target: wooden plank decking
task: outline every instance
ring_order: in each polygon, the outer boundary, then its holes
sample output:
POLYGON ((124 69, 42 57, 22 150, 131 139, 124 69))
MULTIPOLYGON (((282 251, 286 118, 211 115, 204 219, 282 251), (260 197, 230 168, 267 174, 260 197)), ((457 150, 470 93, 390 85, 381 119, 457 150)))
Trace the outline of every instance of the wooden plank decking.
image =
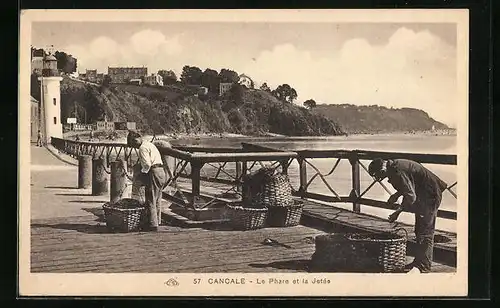
MULTIPOLYGON (((305 225, 317 228, 321 225, 325 228, 331 229, 332 225, 339 227, 343 227, 347 230, 351 230, 371 232, 391 232, 399 228, 404 228, 407 232, 410 243, 415 243, 414 226, 403 223, 391 223, 382 218, 364 213, 358 213, 328 204, 317 202, 313 200, 302 200, 305 201, 302 223, 305 225)), ((435 257, 445 259, 447 264, 456 266, 456 256, 457 238, 455 233, 440 230, 436 230, 434 235, 447 240, 442 242, 436 241, 434 244, 435 257)), ((202 195, 209 196, 218 196, 224 191, 216 186, 207 185, 201 188, 202 195)), ((189 195, 189 189, 184 183, 179 186, 189 195)))
MULTIPOLYGON (((414 226, 402 223, 395 224, 376 216, 360 213, 356 213, 344 209, 307 200, 305 203, 301 222, 305 225, 311 225, 315 227, 322 226, 328 230, 342 230, 342 232, 393 232, 400 228, 405 229, 408 235, 408 253, 413 254, 415 247, 415 239, 414 226)), ((434 259, 451 266, 456 267, 457 258, 457 254, 456 250, 457 242, 456 234, 440 230, 435 230, 435 239, 439 238, 447 240, 442 242, 435 240, 434 247, 434 259)))
MULTIPOLYGON (((31 221, 31 272, 62 272, 66 273, 85 272, 104 273, 145 272, 149 273, 158 272, 290 272, 307 271, 307 265, 315 248, 310 238, 325 232, 313 228, 302 226, 287 228, 269 228, 251 231, 230 231, 221 226, 217 229, 187 228, 164 226, 161 232, 155 233, 138 232, 134 233, 107 233, 104 222, 93 215, 48 219, 31 221), (262 245, 262 240, 270 238, 290 247, 262 245)), ((455 268, 435 263, 434 270, 441 272, 454 272, 455 268)))
MULTIPOLYGON (((339 224, 355 227, 359 229, 363 229, 367 231, 377 232, 384 231, 391 231, 400 228, 404 228, 408 233, 410 239, 414 241, 414 226, 402 223, 391 223, 378 217, 362 213, 356 213, 340 208, 315 202, 310 200, 305 202, 304 211, 308 215, 334 221, 339 224)), ((456 252, 457 239, 456 234, 436 229, 435 234, 445 237, 450 240, 446 242, 435 243, 435 247, 450 250, 456 252)))

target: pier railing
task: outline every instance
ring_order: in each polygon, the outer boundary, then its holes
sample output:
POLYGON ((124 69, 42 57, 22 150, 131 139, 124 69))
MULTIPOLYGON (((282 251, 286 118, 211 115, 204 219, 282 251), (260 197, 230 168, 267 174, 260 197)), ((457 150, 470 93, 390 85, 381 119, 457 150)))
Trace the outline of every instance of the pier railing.
MULTIPOLYGON (((448 165, 457 165, 457 155, 422 154, 348 150, 312 150, 286 151, 274 149, 264 145, 242 143, 242 148, 199 147, 189 146, 159 147, 160 153, 173 162, 165 165, 168 179, 164 197, 180 206, 195 210, 206 209, 220 204, 219 200, 238 200, 241 196, 241 183, 244 175, 263 166, 273 166, 293 177, 298 177, 298 183, 292 189, 296 197, 332 203, 351 203, 353 212, 361 212, 361 205, 386 209, 392 208, 385 202, 387 198, 379 200, 365 196, 377 186, 382 187, 388 196, 393 193, 389 185, 371 179, 362 181, 362 174, 366 179, 368 162, 376 158, 406 158, 425 164, 448 165), (349 193, 339 193, 338 188, 340 181, 328 180, 335 173, 342 161, 348 161, 350 170, 350 178, 349 193), (327 160, 331 167, 326 173, 317 164, 318 159, 327 160), (310 191, 311 186, 316 180, 316 185, 323 185, 321 193, 310 191), (289 173, 293 168, 294 174, 289 173), (362 183, 367 185, 362 188, 362 183)), ((118 158, 124 159, 130 167, 138 162, 137 149, 133 149, 122 143, 98 143, 52 138, 52 145, 60 151, 75 157, 82 155, 91 155, 95 158, 104 158, 108 163, 118 158)), ((442 209, 438 213, 438 217, 446 219, 457 220, 456 211, 442 209)), ((457 182, 449 183, 446 192, 456 199, 457 182)))
MULTIPOLYGON (((361 182, 361 175, 363 172, 368 176, 368 165, 370 161, 377 158, 392 159, 408 159, 425 164, 448 165, 456 165, 456 155, 424 154, 398 153, 394 152, 360 151, 355 150, 351 151, 336 150, 306 150, 298 151, 297 159, 300 171, 300 186, 296 194, 303 198, 314 199, 329 202, 335 202, 352 203, 354 212, 360 212, 363 205, 387 209, 393 209, 391 205, 387 204, 386 200, 378 200, 366 198, 367 193, 377 185, 383 188, 388 197, 395 192, 390 186, 382 182, 370 178, 371 183, 362 189, 361 182), (341 196, 332 188, 331 184, 327 181, 326 177, 333 174, 343 159, 349 162, 351 170, 351 189, 348 196, 341 196), (336 159, 328 173, 321 172, 313 163, 314 158, 331 158, 336 159), (323 183, 332 195, 321 194, 309 192, 308 188, 315 178, 320 178, 323 183), (308 176, 308 172, 312 169, 312 176, 308 176)), ((456 211, 445 210, 438 210, 438 217, 448 219, 457 220, 456 211)), ((448 184, 445 192, 449 193, 455 200, 457 197, 456 190, 457 181, 448 184)))

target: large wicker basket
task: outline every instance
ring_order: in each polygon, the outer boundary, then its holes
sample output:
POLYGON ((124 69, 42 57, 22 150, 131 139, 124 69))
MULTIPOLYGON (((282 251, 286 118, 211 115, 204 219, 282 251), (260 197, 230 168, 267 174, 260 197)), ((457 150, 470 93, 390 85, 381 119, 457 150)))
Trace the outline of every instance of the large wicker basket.
POLYGON ((285 206, 272 206, 268 207, 269 213, 268 211, 267 225, 273 227, 288 227, 295 226, 299 224, 301 219, 303 208, 303 202, 296 200, 292 204, 285 206))
POLYGON ((268 168, 262 168, 249 174, 246 174, 243 178, 243 182, 242 189, 243 187, 242 198, 244 207, 252 207, 261 208, 265 207, 261 202, 261 194, 263 190, 263 185, 274 173, 274 169, 268 168))
POLYGON ((312 257, 310 269, 316 272, 328 272, 332 271, 384 273, 393 272, 402 272, 406 262, 406 249, 407 235, 401 236, 395 232, 391 233, 369 234, 335 234, 321 235, 317 236, 315 240, 316 250, 312 257))
POLYGON ((292 191, 288 176, 285 174, 279 173, 273 174, 266 170, 265 176, 261 178, 257 177, 253 179, 254 183, 257 181, 257 191, 253 191, 252 199, 252 203, 258 205, 258 207, 276 207, 274 206, 285 207, 293 204, 292 191))
POLYGON ((268 208, 268 213, 266 225, 274 227, 286 227, 298 225, 302 214, 303 204, 300 202, 294 202, 292 195, 292 190, 288 176, 282 173, 277 173, 275 168, 269 167, 264 167, 254 172, 245 176, 243 183, 243 207, 258 209, 264 208, 268 208))
POLYGON ((146 219, 146 212, 141 203, 133 199, 126 198, 120 200, 116 203, 104 203, 103 208, 107 229, 114 232, 130 232, 139 231, 146 219))
POLYGON ((252 230, 262 228, 265 226, 268 211, 267 208, 251 208, 239 206, 235 206, 227 205, 227 212, 230 224, 232 225, 234 229, 241 230, 252 230))

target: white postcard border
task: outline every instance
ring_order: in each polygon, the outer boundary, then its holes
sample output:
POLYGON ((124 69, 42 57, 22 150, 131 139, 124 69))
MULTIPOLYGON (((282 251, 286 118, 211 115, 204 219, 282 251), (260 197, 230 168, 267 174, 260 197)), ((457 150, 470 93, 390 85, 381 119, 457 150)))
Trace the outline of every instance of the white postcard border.
POLYGON ((169 10, 109 10, 32 10, 21 12, 20 39, 19 132, 19 290, 21 296, 247 296, 463 296, 467 295, 468 229, 468 76, 469 14, 466 9, 398 10, 241 10, 228 12, 223 10, 169 10), (54 21, 147 21, 238 22, 242 21, 253 22, 410 22, 457 23, 458 89, 461 101, 457 131, 458 153, 457 179, 459 184, 457 207, 457 273, 434 273, 422 275, 390 274, 341 274, 337 273, 319 274, 296 273, 291 274, 271 273, 178 274, 174 273, 150 274, 40 274, 30 273, 30 155, 29 119, 30 115, 28 104, 29 92, 31 27, 33 22, 54 21), (210 278, 245 279, 246 284, 209 284, 210 278), (268 284, 268 278, 288 279, 290 284, 268 284), (170 287, 166 283, 172 277, 180 283, 177 287, 170 287), (327 279, 330 283, 312 284, 313 279, 327 279), (257 280, 265 280, 267 284, 257 284, 257 280), (201 279, 199 284, 195 284, 195 279, 201 279), (309 283, 305 285, 303 279, 308 279, 309 283), (300 280, 298 284, 292 283, 296 279, 300 280))

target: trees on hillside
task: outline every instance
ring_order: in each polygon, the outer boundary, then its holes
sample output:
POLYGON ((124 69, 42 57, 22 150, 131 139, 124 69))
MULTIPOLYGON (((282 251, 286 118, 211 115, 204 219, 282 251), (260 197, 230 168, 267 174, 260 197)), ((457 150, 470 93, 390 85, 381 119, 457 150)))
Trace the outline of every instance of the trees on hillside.
POLYGON ((244 89, 243 91, 243 86, 238 84, 234 84, 229 91, 229 96, 232 101, 237 105, 235 106, 241 106, 244 102, 243 95, 244 89))
POLYGON ((174 71, 170 70, 161 70, 157 73, 161 76, 163 80, 163 84, 167 85, 168 84, 175 84, 173 83, 177 82, 177 77, 174 71))
POLYGON ((189 66, 187 65, 183 67, 183 70, 180 79, 182 83, 189 85, 200 85, 201 83, 201 78, 203 73, 200 68, 193 66, 189 66))
MULTIPOLYGON (((193 66, 189 66, 187 65, 183 67, 182 73, 180 78, 181 82, 187 85, 200 85, 208 88, 210 93, 218 93, 219 89, 220 83, 230 83, 237 84, 240 79, 239 74, 235 71, 228 69, 222 69, 218 72, 208 67, 204 72, 200 68, 193 66)), ((158 72, 161 74, 162 70, 158 72)))
POLYGON ((303 104, 306 108, 310 109, 314 109, 312 108, 316 107, 317 103, 312 99, 309 99, 305 101, 304 100, 303 104))
POLYGON ((265 81, 260 87, 260 90, 268 92, 271 92, 271 90, 265 81))
POLYGON ((296 90, 289 85, 287 84, 281 84, 283 85, 279 85, 276 89, 271 92, 274 96, 280 100, 292 103, 297 97, 298 96, 296 90))
POLYGON ((70 55, 63 52, 56 51, 54 55, 57 60, 57 69, 65 73, 71 73, 76 72, 77 68, 77 59, 70 55))
POLYGON ((232 70, 226 69, 221 69, 220 73, 219 74, 220 82, 223 83, 236 83, 239 81, 239 77, 238 73, 232 70))
POLYGON ((208 88, 210 93, 218 93, 220 81, 219 73, 213 69, 207 68, 203 73, 201 77, 201 85, 207 88, 208 88))

